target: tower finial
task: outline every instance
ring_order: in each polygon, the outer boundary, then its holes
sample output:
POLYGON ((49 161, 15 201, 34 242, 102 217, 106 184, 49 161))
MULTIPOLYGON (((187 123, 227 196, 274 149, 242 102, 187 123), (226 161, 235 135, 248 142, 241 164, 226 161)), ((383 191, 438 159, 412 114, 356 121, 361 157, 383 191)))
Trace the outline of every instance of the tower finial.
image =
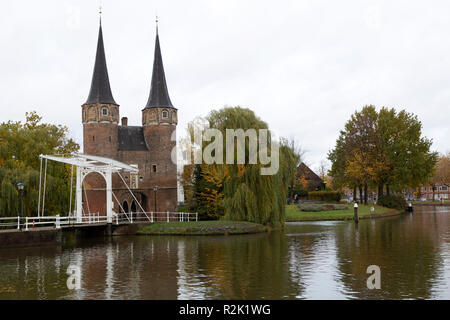
POLYGON ((156 22, 156 33, 158 36, 158 23, 159 19, 158 21, 158 15, 156 15, 155 24, 156 22))
POLYGON ((102 10, 102 6, 100 3, 99 8, 99 12, 100 26, 101 24, 102 10))

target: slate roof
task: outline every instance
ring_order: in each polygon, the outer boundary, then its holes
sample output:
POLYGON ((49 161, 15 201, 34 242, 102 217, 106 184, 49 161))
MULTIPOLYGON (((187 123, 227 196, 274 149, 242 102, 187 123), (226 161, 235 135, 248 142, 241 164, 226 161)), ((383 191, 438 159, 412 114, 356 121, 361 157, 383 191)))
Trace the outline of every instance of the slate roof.
POLYGON ((113 104, 117 105, 112 95, 107 68, 103 41, 102 28, 100 21, 96 56, 90 90, 88 98, 85 104, 105 103, 109 104, 113 104))
POLYGON ((157 30, 155 45, 154 59, 152 75, 151 86, 149 97, 145 108, 160 107, 166 107, 173 108, 172 102, 171 102, 168 91, 166 81, 161 52, 160 47, 158 31, 157 30))
POLYGON ((143 127, 139 126, 118 126, 118 150, 128 150, 132 151, 141 150, 148 150, 145 140, 144 136, 143 127))
POLYGON ((303 163, 302 163, 298 166, 297 171, 297 177, 301 177, 304 176, 306 180, 310 180, 315 181, 321 183, 324 181, 306 165, 303 163))

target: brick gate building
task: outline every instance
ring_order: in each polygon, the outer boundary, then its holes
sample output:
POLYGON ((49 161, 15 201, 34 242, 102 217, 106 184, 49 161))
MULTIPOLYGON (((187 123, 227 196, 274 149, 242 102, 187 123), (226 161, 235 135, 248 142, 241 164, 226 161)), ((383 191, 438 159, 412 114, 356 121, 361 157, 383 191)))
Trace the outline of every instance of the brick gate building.
MULTIPOLYGON (((140 107, 142 114, 142 126, 129 126, 126 116, 122 118, 119 125, 120 113, 120 107, 113 98, 108 75, 102 32, 102 26, 100 21, 96 56, 90 91, 87 101, 82 105, 83 145, 85 154, 108 157, 139 168, 139 174, 124 174, 123 178, 131 188, 138 201, 145 211, 168 211, 175 211, 177 204, 177 173, 176 158, 172 161, 172 151, 176 146, 177 109, 173 106, 168 93, 160 48, 158 29, 156 29, 156 36, 153 67, 149 98, 146 104, 140 107)), ((98 212, 103 216, 106 211, 106 203, 105 180, 99 175, 91 172, 84 181, 83 205, 84 213, 93 212, 98 212)), ((113 210, 117 212, 142 211, 119 176, 113 176, 113 192, 117 199, 113 199, 113 210)))

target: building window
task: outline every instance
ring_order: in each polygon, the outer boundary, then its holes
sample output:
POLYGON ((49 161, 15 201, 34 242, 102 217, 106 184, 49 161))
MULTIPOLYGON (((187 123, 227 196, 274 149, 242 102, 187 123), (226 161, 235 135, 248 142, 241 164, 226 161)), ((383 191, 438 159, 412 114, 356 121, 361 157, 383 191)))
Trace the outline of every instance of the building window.
POLYGON ((162 113, 162 117, 164 118, 168 118, 168 111, 164 110, 162 113))
POLYGON ((107 116, 108 114, 108 110, 105 106, 103 109, 102 107, 102 115, 107 116))
MULTIPOLYGON (((138 174, 134 172, 130 173, 130 188, 133 189, 137 189, 138 187, 138 174)), ((138 165, 136 164, 131 164, 130 166, 135 168, 138 169, 138 165)))
POLYGON ((95 141, 95 136, 92 136, 92 140, 95 141))
POLYGON ((152 172, 156 173, 157 172, 157 168, 156 165, 152 165, 152 172))
POLYGON ((440 189, 442 191, 447 191, 448 189, 448 187, 446 186, 441 186, 440 189))

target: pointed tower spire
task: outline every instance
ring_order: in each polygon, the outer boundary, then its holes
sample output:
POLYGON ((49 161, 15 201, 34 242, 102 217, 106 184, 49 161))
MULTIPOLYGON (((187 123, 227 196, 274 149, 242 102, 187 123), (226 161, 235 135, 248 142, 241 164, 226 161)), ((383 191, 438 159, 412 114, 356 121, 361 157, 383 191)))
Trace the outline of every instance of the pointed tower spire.
POLYGON ((98 40, 96 56, 95 62, 89 95, 87 100, 84 104, 89 104, 102 103, 118 105, 114 100, 111 90, 110 85, 106 62, 103 40, 101 20, 101 9, 100 11, 100 20, 98 40))
POLYGON ((156 36, 154 58, 151 85, 150 94, 145 108, 160 107, 166 107, 173 108, 169 95, 167 87, 160 46, 158 30, 158 20, 156 17, 156 36))

